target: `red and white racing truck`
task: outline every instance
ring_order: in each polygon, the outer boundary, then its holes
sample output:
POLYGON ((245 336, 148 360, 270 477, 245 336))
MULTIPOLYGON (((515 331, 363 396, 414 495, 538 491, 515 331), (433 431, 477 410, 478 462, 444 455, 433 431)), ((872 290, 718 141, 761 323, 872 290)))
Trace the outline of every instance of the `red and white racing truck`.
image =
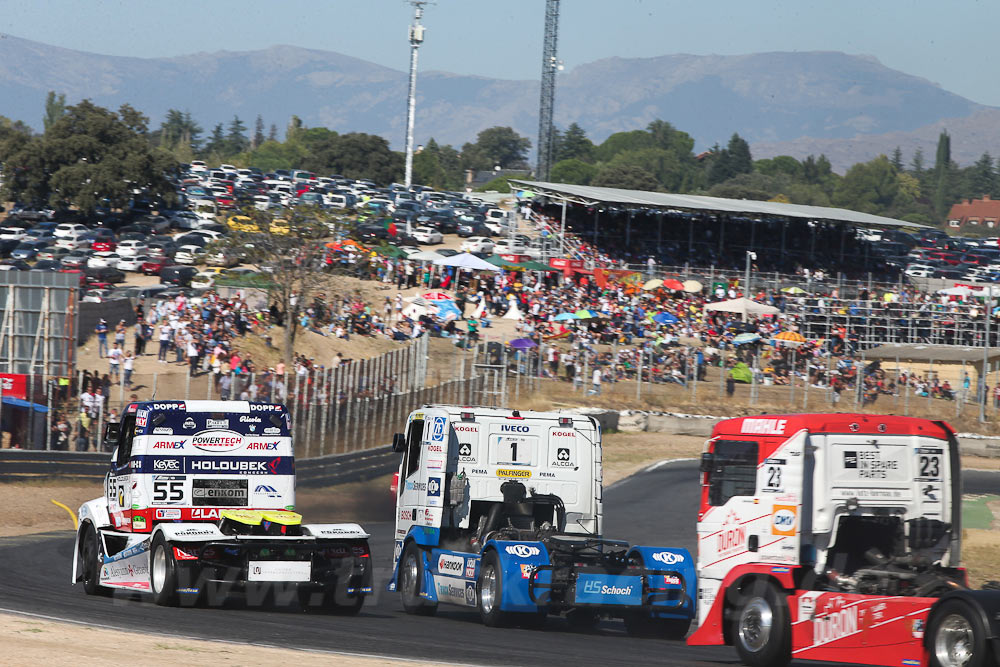
POLYGON ((701 459, 702 483, 698 525, 699 628, 687 639, 690 645, 734 645, 745 664, 762 667, 784 666, 791 660, 819 660, 874 665, 926 665, 946 667, 994 666, 1000 637, 1000 590, 968 590, 965 572, 960 566, 961 490, 958 444, 952 428, 944 421, 859 414, 814 414, 749 417, 725 420, 717 425, 701 459))
POLYGON ((120 424, 109 424, 104 440, 113 450, 103 496, 81 505, 73 568, 73 582, 81 581, 87 594, 110 593, 114 588, 151 593, 156 603, 164 605, 195 601, 222 602, 231 590, 246 593, 247 601, 289 603, 297 596, 302 606, 318 606, 350 613, 358 612, 372 587, 372 569, 367 534, 358 524, 302 524, 295 507, 294 455, 288 414, 283 405, 232 401, 160 401, 129 404, 120 424))

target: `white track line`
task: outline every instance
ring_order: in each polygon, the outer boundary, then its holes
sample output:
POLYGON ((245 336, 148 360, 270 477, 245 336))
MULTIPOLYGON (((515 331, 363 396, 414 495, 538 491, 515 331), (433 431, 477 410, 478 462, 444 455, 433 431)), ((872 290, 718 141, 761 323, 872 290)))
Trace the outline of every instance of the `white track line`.
POLYGON ((626 477, 619 480, 604 489, 606 491, 612 489, 630 480, 636 476, 643 473, 653 471, 671 464, 683 462, 697 461, 700 459, 694 458, 678 458, 674 459, 668 459, 659 461, 637 471, 626 477))
MULTIPOLYGON (((325 649, 303 648, 259 642, 250 642, 193 636, 157 631, 155 637, 169 637, 182 640, 215 642, 243 646, 251 646, 284 650, 300 651, 317 654, 323 654, 381 660, 391 660, 409 663, 428 663, 454 665, 460 667, 483 667, 474 663, 463 663, 442 661, 438 658, 430 659, 409 658, 383 654, 342 651, 325 649)), ((9 614, 108 630, 142 635, 149 634, 133 629, 127 629, 116 626, 36 613, 27 612, 15 609, 0 607, 0 612, 9 614)))

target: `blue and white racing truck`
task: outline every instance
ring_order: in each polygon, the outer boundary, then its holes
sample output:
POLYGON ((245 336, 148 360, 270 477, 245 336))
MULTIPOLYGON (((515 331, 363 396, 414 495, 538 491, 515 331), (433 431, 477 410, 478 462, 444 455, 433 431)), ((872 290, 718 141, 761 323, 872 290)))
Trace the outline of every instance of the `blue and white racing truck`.
POLYGON ((113 450, 103 496, 81 505, 71 580, 82 583, 86 594, 109 594, 115 589, 150 593, 157 604, 172 605, 182 602, 222 602, 231 591, 245 593, 248 601, 287 603, 297 598, 302 606, 316 606, 347 613, 358 612, 373 583, 368 535, 358 524, 303 524, 295 511, 294 455, 288 414, 283 405, 232 401, 158 401, 129 404, 120 424, 109 424, 104 442, 113 450))
POLYGON ((486 626, 522 622, 536 623, 550 614, 564 614, 575 629, 591 628, 603 617, 622 617, 630 634, 683 638, 695 613, 697 585, 693 559, 686 549, 640 546, 603 538, 601 430, 594 418, 569 414, 433 405, 409 414, 404 433, 394 435, 393 448, 403 454, 395 482, 396 504, 394 570, 388 589, 400 592, 404 609, 411 614, 433 615, 440 603, 476 608, 486 626))

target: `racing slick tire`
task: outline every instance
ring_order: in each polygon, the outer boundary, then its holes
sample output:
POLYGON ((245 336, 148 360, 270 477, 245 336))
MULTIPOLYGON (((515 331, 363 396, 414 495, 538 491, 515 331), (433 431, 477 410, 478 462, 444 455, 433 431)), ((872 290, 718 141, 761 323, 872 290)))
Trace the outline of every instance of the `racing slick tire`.
POLYGON ((791 659, 791 628, 786 596, 769 583, 760 588, 752 584, 749 592, 744 595, 733 617, 732 639, 742 662, 751 667, 786 667, 791 659))
POLYGON ((934 613, 934 617, 925 635, 930 667, 983 667, 988 664, 993 664, 989 660, 986 629, 983 624, 982 619, 967 603, 959 600, 947 600, 934 613))
POLYGON ((479 577, 477 581, 476 590, 478 607, 482 621, 488 627, 503 627, 511 624, 512 618, 511 613, 500 610, 503 590, 502 571, 496 552, 491 550, 483 557, 479 577))
POLYGON ((403 607, 406 613, 425 616, 430 616, 435 614, 437 610, 437 603, 428 601, 420 596, 422 583, 424 579, 422 563, 423 554, 417 545, 411 542, 406 548, 400 561, 399 580, 399 587, 403 607))
POLYGON ((172 545, 165 540, 162 533, 158 533, 153 540, 150 550, 150 563, 149 567, 150 587, 155 604, 162 606, 176 606, 178 601, 177 586, 177 567, 173 552, 172 545))
POLYGON ((97 535, 93 525, 88 522, 84 529, 80 544, 80 558, 82 562, 82 581, 84 590, 87 595, 94 595, 109 596, 113 591, 99 584, 100 566, 98 562, 100 553, 97 535))

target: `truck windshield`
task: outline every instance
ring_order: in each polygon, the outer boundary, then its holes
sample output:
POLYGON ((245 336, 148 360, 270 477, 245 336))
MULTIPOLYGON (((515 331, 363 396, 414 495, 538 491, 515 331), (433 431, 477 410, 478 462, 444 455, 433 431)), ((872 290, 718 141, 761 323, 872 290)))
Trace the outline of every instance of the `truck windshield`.
POLYGON ((714 449, 713 467, 709 474, 709 503, 713 506, 724 505, 731 497, 753 495, 756 491, 756 476, 758 460, 758 443, 751 441, 739 441, 717 440, 714 449))

